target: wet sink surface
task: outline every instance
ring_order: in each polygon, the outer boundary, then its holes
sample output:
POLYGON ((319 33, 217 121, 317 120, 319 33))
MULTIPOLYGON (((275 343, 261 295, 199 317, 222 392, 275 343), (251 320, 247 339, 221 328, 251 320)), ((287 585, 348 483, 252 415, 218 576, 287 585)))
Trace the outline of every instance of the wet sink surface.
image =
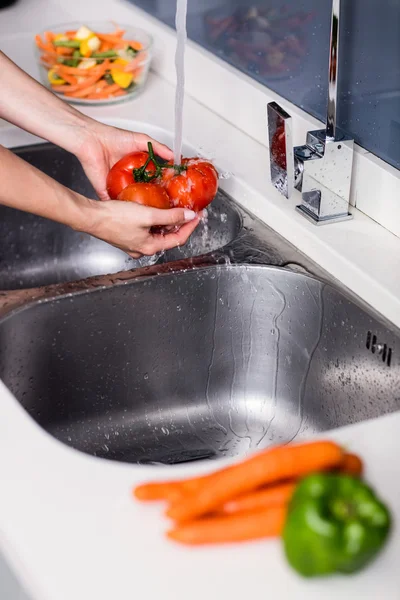
MULTIPOLYGON (((77 232, 63 225, 23 212, 0 206, 0 290, 24 289, 56 283, 75 281, 91 276, 113 273, 148 265, 159 261, 164 262, 211 252, 223 247, 233 240, 241 230, 241 219, 239 213, 224 194, 219 193, 209 210, 207 222, 201 224, 184 247, 170 251, 161 257, 145 257, 139 261, 132 259, 125 253, 89 235, 77 232)), ((63 150, 50 144, 41 144, 15 150, 19 156, 66 186, 88 197, 95 198, 95 193, 76 158, 63 150)))
POLYGON ((237 455, 278 442, 285 442, 400 409, 400 340, 395 334, 332 287, 306 275, 264 266, 214 266, 191 271, 147 277, 131 283, 34 304, 5 317, 0 323, 0 376, 31 416, 50 434, 79 450, 100 457, 135 463, 175 463, 198 459, 237 455))

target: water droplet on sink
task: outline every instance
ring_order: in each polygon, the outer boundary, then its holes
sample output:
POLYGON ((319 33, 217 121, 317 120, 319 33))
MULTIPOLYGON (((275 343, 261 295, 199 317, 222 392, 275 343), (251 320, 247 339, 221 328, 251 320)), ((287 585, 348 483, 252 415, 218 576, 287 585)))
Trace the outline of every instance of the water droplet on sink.
POLYGON ((228 171, 224 172, 220 172, 219 175, 219 179, 222 180, 226 180, 232 177, 232 173, 228 171))

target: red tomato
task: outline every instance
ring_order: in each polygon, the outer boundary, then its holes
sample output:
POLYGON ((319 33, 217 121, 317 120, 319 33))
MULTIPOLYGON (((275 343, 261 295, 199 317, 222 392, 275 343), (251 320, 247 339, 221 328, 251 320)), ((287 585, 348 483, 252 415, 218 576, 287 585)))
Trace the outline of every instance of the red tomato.
MULTIPOLYGON (((122 190, 131 184, 135 183, 134 173, 134 169, 138 169, 144 166, 150 155, 146 152, 135 152, 125 156, 114 165, 108 174, 106 183, 107 187, 107 191, 111 199, 116 199, 122 190)), ((151 174, 155 172, 156 168, 153 162, 149 162, 145 172, 151 174)))
POLYGON ((283 124, 282 126, 278 127, 276 131, 272 140, 271 147, 271 153, 275 161, 280 168, 286 170, 287 166, 286 161, 286 149, 285 132, 283 124))
POLYGON ((134 183, 129 185, 119 193, 118 200, 134 202, 147 206, 160 209, 167 209, 171 208, 171 203, 168 195, 165 189, 154 183, 134 183))
POLYGON ((218 187, 218 174, 215 168, 211 163, 199 158, 183 159, 182 164, 186 169, 180 172, 171 167, 164 170, 162 178, 167 192, 171 200, 172 205, 193 210, 199 212, 211 203, 217 193, 218 187))

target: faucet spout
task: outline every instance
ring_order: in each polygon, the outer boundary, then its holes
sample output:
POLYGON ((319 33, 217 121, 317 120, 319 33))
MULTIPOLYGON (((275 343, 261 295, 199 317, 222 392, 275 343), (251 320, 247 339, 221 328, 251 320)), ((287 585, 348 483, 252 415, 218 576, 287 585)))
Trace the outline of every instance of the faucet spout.
POLYGON ((333 0, 332 4, 331 25, 330 39, 329 60, 328 98, 326 136, 327 140, 336 140, 337 100, 338 84, 337 80, 338 70, 339 42, 340 43, 339 37, 340 31, 339 27, 340 21, 340 12, 341 0, 333 0))

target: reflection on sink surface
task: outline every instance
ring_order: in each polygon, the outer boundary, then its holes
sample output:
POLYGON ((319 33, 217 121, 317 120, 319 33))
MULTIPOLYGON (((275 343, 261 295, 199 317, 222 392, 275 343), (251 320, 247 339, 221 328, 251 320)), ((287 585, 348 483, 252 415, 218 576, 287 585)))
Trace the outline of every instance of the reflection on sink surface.
POLYGON ((134 463, 175 463, 196 459, 238 455, 253 450, 377 416, 400 409, 400 338, 332 287, 306 275, 264 266, 214 266, 195 270, 141 278, 126 284, 33 304, 4 318, 0 323, 0 376, 31 416, 50 434, 79 450, 97 456, 134 463))
MULTIPOLYGON (((164 262, 211 252, 223 247, 236 237, 241 227, 241 218, 225 194, 219 193, 208 213, 208 221, 201 224, 184 247, 169 251, 162 257, 145 257, 139 260, 132 259, 125 253, 89 235, 77 232, 63 225, 26 213, 5 207, 0 207, 0 290, 23 289, 55 283, 69 282, 95 275, 109 274, 152 264, 158 260, 164 262)), ((64 185, 88 197, 95 198, 95 194, 78 161, 74 156, 50 144, 41 144, 16 150, 17 154, 64 185)))

